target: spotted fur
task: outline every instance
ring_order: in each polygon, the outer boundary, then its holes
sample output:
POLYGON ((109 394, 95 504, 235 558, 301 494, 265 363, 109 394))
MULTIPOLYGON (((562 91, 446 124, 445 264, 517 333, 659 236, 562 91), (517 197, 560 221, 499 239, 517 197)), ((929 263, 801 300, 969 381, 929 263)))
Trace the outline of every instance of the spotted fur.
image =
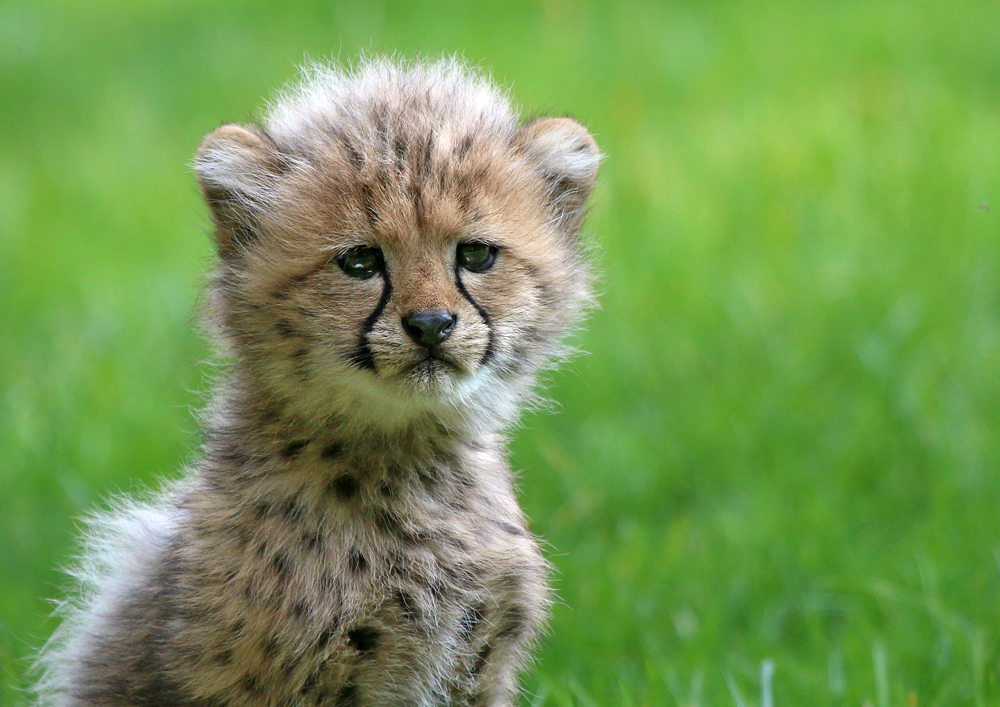
POLYGON ((41 704, 62 707, 362 707, 509 706, 547 612, 546 564, 516 502, 502 436, 531 392, 537 372, 561 356, 560 341, 589 300, 588 278, 578 229, 600 158, 588 131, 566 117, 521 124, 503 91, 455 61, 410 64, 373 59, 350 71, 319 65, 277 99, 259 126, 224 125, 207 137, 195 161, 198 177, 214 221, 219 259, 210 287, 210 321, 231 362, 204 420, 204 455, 183 478, 146 504, 130 502, 95 520, 78 574, 84 590, 63 608, 64 621, 42 658, 41 704), (415 343, 400 323, 410 312, 445 311, 456 317, 451 335, 432 351, 415 343), (338 260, 359 246, 381 249, 379 270, 365 279, 348 276, 338 260), (455 258, 459 243, 495 246, 496 262, 483 273, 464 268, 455 258))

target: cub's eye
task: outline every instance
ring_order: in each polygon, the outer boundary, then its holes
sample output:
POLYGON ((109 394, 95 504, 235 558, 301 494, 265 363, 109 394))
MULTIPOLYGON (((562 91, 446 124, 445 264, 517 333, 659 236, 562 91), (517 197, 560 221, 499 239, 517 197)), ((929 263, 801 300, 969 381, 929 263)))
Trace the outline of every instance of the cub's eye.
POLYGON ((486 243, 474 242, 458 244, 456 257, 458 265, 473 272, 484 272, 490 269, 495 262, 498 251, 497 247, 486 243))
POLYGON ((352 249, 337 258, 337 263, 348 276, 360 279, 369 279, 381 270, 383 262, 383 256, 380 249, 366 246, 360 246, 352 249))

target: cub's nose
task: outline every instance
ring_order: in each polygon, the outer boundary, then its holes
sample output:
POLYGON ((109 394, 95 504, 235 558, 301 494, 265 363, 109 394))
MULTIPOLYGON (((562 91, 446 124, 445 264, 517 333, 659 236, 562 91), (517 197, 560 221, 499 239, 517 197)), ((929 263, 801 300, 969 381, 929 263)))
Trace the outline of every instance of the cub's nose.
POLYGON ((402 325, 407 334, 419 345, 429 349, 439 345, 451 335, 458 316, 441 310, 429 310, 424 311, 412 312, 402 317, 402 325))

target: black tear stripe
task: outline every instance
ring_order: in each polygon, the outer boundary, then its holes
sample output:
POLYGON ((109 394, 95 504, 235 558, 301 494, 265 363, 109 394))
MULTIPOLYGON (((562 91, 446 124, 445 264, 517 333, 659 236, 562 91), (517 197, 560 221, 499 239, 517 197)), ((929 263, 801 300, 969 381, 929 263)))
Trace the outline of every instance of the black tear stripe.
POLYGON ((381 273, 384 283, 383 291, 377 306, 364 322, 357 346, 350 356, 350 361, 359 368, 367 370, 376 371, 376 366, 368 341, 368 337, 387 305, 392 295, 392 286, 388 273, 383 269, 381 273))
POLYGON ((488 313, 470 294, 463 284, 458 267, 456 267, 455 275, 455 279, 458 290, 468 302, 472 305, 483 320, 487 327, 488 331, 488 340, 486 349, 480 362, 480 366, 484 365, 494 357, 495 353, 495 337, 493 327, 488 313))

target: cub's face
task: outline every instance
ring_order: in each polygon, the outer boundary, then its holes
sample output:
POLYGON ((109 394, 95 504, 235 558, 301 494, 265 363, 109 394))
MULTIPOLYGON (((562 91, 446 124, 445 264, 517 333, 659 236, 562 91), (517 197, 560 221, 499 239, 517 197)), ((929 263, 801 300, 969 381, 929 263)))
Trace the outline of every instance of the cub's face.
POLYGON ((224 126, 207 138, 198 156, 199 178, 215 219, 220 262, 212 293, 214 309, 236 357, 274 394, 321 409, 396 419, 432 407, 470 406, 500 414, 531 384, 532 374, 558 353, 559 339, 573 323, 589 293, 578 230, 599 158, 594 141, 582 127, 567 118, 535 122, 511 135, 451 136, 443 129, 430 134, 399 128, 387 142, 333 136, 303 149, 252 127, 224 126))

